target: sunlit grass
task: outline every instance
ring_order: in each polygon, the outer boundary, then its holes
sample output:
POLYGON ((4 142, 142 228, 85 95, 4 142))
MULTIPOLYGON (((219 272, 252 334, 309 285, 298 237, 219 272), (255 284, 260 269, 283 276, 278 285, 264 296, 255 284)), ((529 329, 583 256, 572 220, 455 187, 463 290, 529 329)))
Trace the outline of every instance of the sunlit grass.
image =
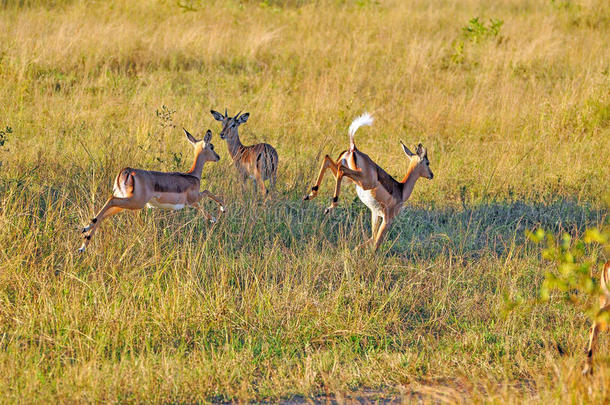
POLYGON ((556 2, 244 1, 148 1, 87 2, 0 1, 0 316, 0 402, 183 402, 270 399, 361 392, 432 401, 553 402, 601 402, 610 396, 607 338, 602 335, 596 373, 590 380, 580 377, 588 318, 558 298, 529 311, 502 316, 506 296, 534 298, 550 264, 541 261, 539 247, 528 243, 523 231, 540 227, 555 233, 581 234, 586 227, 608 224, 610 148, 609 7, 605 1, 556 2), (398 179, 407 167, 398 141, 427 146, 435 180, 421 180, 377 255, 351 252, 369 234, 370 214, 350 187, 344 187, 339 207, 330 217, 321 214, 331 195, 331 180, 324 180, 318 201, 301 203, 326 153, 336 155, 347 146, 347 126, 364 109, 374 113, 376 124, 357 133, 357 146, 398 179), (193 209, 176 212, 154 210, 122 214, 103 224, 85 255, 78 255, 79 229, 107 199, 115 175, 124 165, 159 170, 185 170, 190 166, 191 150, 180 129, 185 127, 198 137, 211 127, 221 161, 204 167, 202 186, 225 197, 227 212, 214 227, 193 209), (278 188, 267 204, 254 197, 251 185, 241 188, 210 108, 252 114, 240 131, 243 143, 270 142, 279 152, 278 188), (173 111, 170 124, 157 111, 173 111))

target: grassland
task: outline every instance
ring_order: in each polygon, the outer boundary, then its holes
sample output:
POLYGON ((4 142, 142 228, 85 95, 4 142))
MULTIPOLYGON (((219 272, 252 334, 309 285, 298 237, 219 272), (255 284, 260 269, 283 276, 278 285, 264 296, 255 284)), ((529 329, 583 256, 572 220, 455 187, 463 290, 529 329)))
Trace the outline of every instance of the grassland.
POLYGON ((374 395, 430 401, 547 402, 604 402, 610 397, 609 337, 603 336, 596 374, 588 380, 580 376, 588 320, 580 311, 554 296, 549 303, 503 315, 505 297, 533 298, 550 264, 541 259, 539 247, 527 242, 523 230, 540 226, 557 233, 579 234, 587 227, 608 225, 610 146, 610 7, 607 1, 305 1, 97 1, 49 2, 4 0, 0 2, 0 306, 0 403, 61 402, 187 403, 223 400, 273 400, 373 390, 374 395), (422 179, 378 255, 350 251, 369 234, 369 212, 345 186, 340 206, 329 218, 321 214, 331 195, 331 181, 324 182, 319 200, 305 205, 300 199, 316 175, 323 154, 338 154, 347 144, 348 123, 365 109, 376 115, 375 125, 358 133, 357 145, 397 178, 407 167, 398 140, 427 145, 435 180, 422 179), (155 210, 117 216, 102 226, 86 255, 78 255, 79 230, 108 197, 115 174, 125 165, 160 170, 184 170, 190 166, 191 150, 180 129, 183 125, 198 136, 211 127, 221 162, 204 167, 203 187, 225 196, 228 211, 214 228, 195 210, 172 212, 155 210), (240 132, 244 143, 270 142, 280 154, 278 190, 266 205, 241 188, 209 109, 251 112, 240 132))

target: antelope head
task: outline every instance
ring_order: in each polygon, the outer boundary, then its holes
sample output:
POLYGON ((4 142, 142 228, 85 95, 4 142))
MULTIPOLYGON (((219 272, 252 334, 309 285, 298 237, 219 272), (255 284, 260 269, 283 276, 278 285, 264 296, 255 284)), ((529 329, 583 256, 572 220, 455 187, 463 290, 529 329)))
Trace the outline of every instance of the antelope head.
POLYGON ((229 138, 231 140, 237 132, 238 126, 246 122, 249 117, 249 113, 244 113, 240 117, 241 111, 233 117, 229 117, 226 110, 224 115, 213 110, 211 110, 211 113, 216 120, 222 123, 223 127, 220 133, 220 138, 225 139, 229 138))
POLYGON ((417 177, 423 177, 427 179, 433 179, 434 175, 430 168, 428 159, 427 154, 427 149, 423 147, 421 143, 417 145, 416 153, 411 152, 405 144, 401 140, 401 145, 404 152, 407 156, 409 160, 409 172, 417 177))
POLYGON ((183 128, 187 138, 191 144, 194 148, 195 160, 202 159, 203 162, 211 161, 212 162, 216 162, 220 160, 220 156, 214 151, 214 146, 211 142, 212 134, 211 130, 208 129, 203 139, 204 140, 198 140, 185 129, 183 128))

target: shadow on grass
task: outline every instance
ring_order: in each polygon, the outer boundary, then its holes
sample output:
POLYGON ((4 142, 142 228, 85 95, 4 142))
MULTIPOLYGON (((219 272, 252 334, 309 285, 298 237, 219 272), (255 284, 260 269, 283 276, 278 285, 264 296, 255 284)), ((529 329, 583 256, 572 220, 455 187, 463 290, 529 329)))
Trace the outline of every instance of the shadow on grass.
MULTIPOLYGON (((428 260, 448 251, 463 257, 475 259, 483 255, 504 255, 526 242, 525 230, 541 227, 555 233, 579 234, 588 227, 599 226, 608 222, 607 210, 600 209, 568 199, 560 199, 550 202, 529 203, 524 201, 488 202, 470 206, 433 208, 418 206, 406 206, 394 222, 382 246, 382 251, 388 254, 428 260)), ((303 203, 295 201, 280 201, 266 204, 260 201, 247 201, 234 203, 229 209, 219 233, 228 249, 238 251, 256 249, 279 240, 285 247, 302 249, 312 244, 319 248, 346 245, 351 249, 370 236, 370 211, 355 198, 348 206, 341 205, 329 215, 323 215, 324 205, 317 203, 303 203)))
POLYGON ((387 239, 392 245, 390 249, 393 253, 419 257, 423 259, 430 258, 448 250, 463 256, 477 258, 484 254, 506 255, 525 242, 525 231, 540 227, 555 233, 566 232, 573 235, 582 233, 587 227, 598 226, 608 221, 607 210, 596 209, 587 204, 578 204, 575 200, 560 199, 551 202, 529 203, 522 201, 500 202, 486 202, 476 205, 453 208, 428 209, 420 207, 406 207, 390 231, 387 239))
MULTIPOLYGON (((175 243, 184 241, 199 242, 203 236, 213 241, 212 245, 231 255, 252 254, 265 255, 271 245, 279 245, 283 248, 301 250, 312 248, 318 250, 342 247, 352 249, 370 236, 370 211, 356 198, 342 200, 338 208, 326 216, 323 212, 329 199, 320 198, 308 203, 296 200, 294 195, 279 195, 268 201, 250 196, 237 196, 227 199, 227 210, 214 228, 197 209, 187 209, 177 212, 162 210, 143 210, 135 216, 123 213, 107 222, 101 232, 113 232, 119 236, 123 225, 141 227, 146 226, 171 249, 175 243)), ((477 204, 456 206, 406 206, 394 222, 382 246, 382 254, 425 260, 450 252, 463 258, 475 259, 484 255, 506 255, 525 244, 525 230, 540 227, 555 233, 567 232, 573 235, 581 233, 586 227, 600 226, 608 223, 608 210, 567 198, 559 198, 551 202, 503 201, 488 201, 477 204)), ((51 223, 53 229, 66 226, 74 230, 75 243, 80 241, 78 231, 84 218, 88 218, 93 212, 82 213, 90 204, 55 187, 11 185, 4 186, 5 204, 0 209, 21 233, 34 230, 51 223)), ((218 214, 216 205, 207 200, 206 209, 214 215, 218 214)))

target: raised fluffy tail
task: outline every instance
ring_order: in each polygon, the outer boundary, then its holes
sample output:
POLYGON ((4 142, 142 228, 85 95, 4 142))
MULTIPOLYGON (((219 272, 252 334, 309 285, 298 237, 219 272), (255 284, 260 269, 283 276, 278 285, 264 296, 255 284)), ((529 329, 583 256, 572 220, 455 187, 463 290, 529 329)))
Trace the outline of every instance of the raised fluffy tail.
POLYGON ((355 149, 354 136, 359 127, 366 125, 370 126, 373 122, 373 118, 367 111, 360 116, 355 119, 351 124, 348 131, 349 135, 350 143, 350 150, 355 149))

